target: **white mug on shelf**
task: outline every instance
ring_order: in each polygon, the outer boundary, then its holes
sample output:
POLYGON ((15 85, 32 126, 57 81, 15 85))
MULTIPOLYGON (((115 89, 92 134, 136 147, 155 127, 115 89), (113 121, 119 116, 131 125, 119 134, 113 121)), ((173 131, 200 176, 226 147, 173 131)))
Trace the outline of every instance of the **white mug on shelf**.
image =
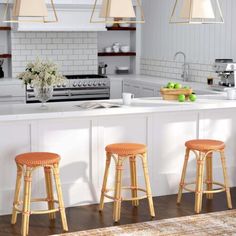
POLYGON ((124 93, 122 94, 123 100, 123 104, 126 105, 130 105, 132 103, 132 99, 134 99, 134 94, 128 93, 124 93))

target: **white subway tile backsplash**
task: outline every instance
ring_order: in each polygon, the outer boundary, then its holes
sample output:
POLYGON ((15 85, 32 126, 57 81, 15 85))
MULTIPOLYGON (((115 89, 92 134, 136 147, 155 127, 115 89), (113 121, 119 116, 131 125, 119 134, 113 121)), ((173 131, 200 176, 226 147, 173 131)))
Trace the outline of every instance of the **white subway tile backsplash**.
POLYGON ((12 32, 12 61, 13 75, 14 77, 20 72, 24 71, 27 63, 34 60, 38 58, 45 60, 48 59, 53 61, 58 64, 63 74, 79 74, 88 73, 90 74, 97 73, 97 32, 12 32))
POLYGON ((52 39, 50 38, 42 38, 42 43, 48 44, 52 43, 52 39))
POLYGON ((56 44, 47 44, 47 49, 57 49, 58 47, 58 45, 56 44))
MULTIPOLYGON (((168 61, 160 59, 159 59, 142 58, 140 68, 141 66, 141 74, 146 75, 155 76, 165 78, 169 80, 172 79, 181 79, 182 69, 183 63, 172 61, 168 61)), ((217 78, 217 76, 214 72, 212 65, 207 64, 191 63, 189 64, 190 68, 190 80, 193 81, 204 83, 206 83, 207 77, 210 76, 217 78)))

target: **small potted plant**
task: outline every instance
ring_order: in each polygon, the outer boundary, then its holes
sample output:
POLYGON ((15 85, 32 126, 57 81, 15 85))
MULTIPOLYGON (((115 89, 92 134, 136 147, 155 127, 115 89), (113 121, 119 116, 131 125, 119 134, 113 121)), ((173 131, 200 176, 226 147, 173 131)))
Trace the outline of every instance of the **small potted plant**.
POLYGON ((20 73, 17 77, 18 79, 22 80, 25 85, 31 85, 34 89, 35 97, 42 103, 42 107, 45 107, 45 103, 52 98, 53 94, 53 88, 58 85, 61 84, 65 83, 66 78, 60 73, 56 64, 47 60, 48 61, 43 61, 38 59, 35 61, 27 64, 25 71, 25 72, 20 73))

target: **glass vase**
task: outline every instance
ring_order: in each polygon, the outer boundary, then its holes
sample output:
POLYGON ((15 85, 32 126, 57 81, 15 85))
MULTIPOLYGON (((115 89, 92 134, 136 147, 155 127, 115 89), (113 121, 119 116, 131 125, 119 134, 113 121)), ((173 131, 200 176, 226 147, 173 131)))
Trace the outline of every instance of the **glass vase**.
POLYGON ((47 108, 46 103, 48 101, 52 98, 53 94, 53 86, 45 87, 41 86, 43 87, 35 87, 34 90, 35 97, 41 102, 41 108, 47 108))

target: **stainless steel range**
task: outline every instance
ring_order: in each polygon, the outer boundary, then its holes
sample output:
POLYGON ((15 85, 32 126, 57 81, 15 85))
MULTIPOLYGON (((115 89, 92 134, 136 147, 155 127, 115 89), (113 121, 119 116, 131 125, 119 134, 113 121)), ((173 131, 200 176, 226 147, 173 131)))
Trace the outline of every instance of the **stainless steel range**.
MULTIPOLYGON (((74 101, 87 100, 110 99, 110 81, 108 77, 99 75, 68 75, 64 77, 68 79, 65 84, 61 84, 54 88, 53 97, 49 102, 55 102, 74 101)), ((35 97, 33 87, 29 85, 26 88, 26 103, 35 103, 39 101, 35 97)))

